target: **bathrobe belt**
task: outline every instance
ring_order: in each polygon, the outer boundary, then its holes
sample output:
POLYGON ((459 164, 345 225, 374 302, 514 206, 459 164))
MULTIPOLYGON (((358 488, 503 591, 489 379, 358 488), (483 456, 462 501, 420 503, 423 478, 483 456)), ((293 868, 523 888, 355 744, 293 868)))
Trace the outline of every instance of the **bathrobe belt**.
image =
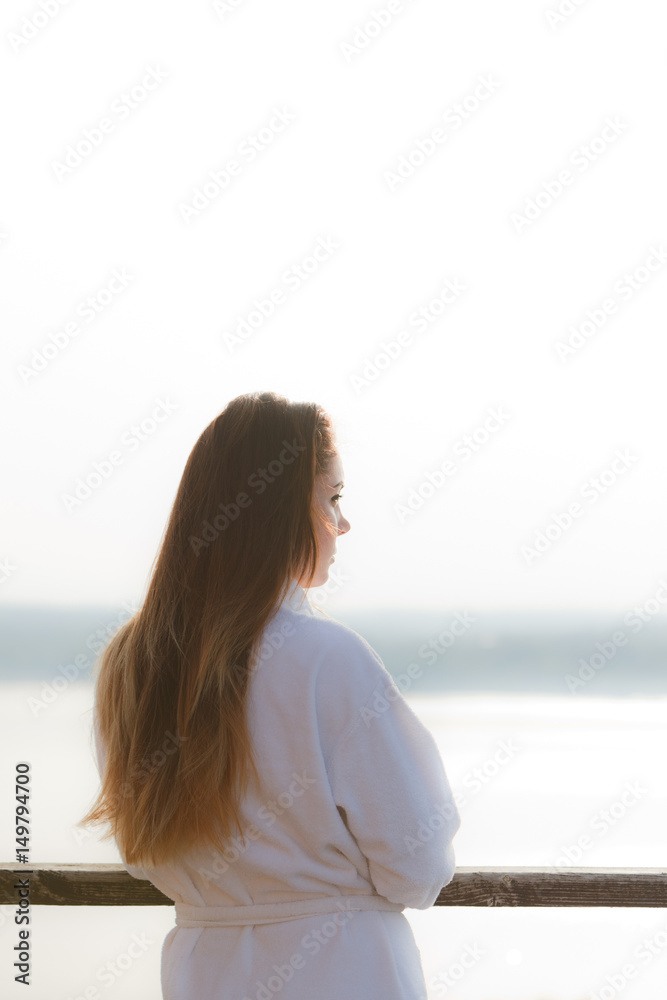
POLYGON ((324 896, 270 903, 241 904, 230 906, 199 906, 175 902, 176 926, 189 928, 263 924, 299 919, 308 916, 345 913, 346 917, 336 923, 344 923, 353 916, 351 911, 370 910, 402 911, 405 907, 376 894, 354 894, 347 896, 324 896))

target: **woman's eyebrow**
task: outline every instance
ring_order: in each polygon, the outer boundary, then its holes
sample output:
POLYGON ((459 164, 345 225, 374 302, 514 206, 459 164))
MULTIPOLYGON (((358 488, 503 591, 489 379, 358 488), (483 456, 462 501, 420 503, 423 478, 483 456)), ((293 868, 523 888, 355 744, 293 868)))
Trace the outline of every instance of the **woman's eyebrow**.
POLYGON ((344 486, 344 483, 341 481, 330 488, 337 489, 344 486))

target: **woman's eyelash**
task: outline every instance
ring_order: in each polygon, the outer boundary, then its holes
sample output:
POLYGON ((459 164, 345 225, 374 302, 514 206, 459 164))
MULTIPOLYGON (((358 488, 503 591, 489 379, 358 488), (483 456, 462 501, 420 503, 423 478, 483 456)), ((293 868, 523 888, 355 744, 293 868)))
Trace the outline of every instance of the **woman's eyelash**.
POLYGON ((339 494, 341 493, 337 494, 331 498, 332 501, 336 501, 341 499, 343 498, 343 494, 339 494))

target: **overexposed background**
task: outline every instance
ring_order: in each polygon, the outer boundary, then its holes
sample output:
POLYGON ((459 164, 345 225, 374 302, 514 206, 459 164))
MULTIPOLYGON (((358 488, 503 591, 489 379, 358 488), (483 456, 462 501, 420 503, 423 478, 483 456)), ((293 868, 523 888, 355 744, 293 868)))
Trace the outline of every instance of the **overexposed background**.
MULTIPOLYGON (((430 611, 444 628, 455 608, 481 614, 596 614, 598 623, 558 668, 564 676, 612 635, 601 615, 639 623, 643 640, 667 605, 664 343, 667 243, 663 98, 667 79, 661 12, 650 0, 442 3, 432 0, 272 4, 265 0, 205 2, 6 0, 2 7, 0 264, 2 472, 0 492, 0 600, 10 610, 94 608, 102 630, 141 601, 186 459, 203 428, 239 393, 266 389, 323 404, 333 417, 346 476, 342 510, 353 525, 340 544, 328 591, 317 596, 329 614, 430 611)), ((662 778, 664 701, 591 699, 595 678, 582 696, 494 697, 411 699, 436 734, 455 787, 492 758, 499 739, 516 739, 525 750, 467 806, 457 848, 458 863, 552 865, 635 780, 648 792, 582 859, 582 865, 660 866, 667 803, 662 778)), ((450 995, 482 1000, 590 1000, 643 941, 667 928, 667 911, 446 911, 410 914, 429 978, 447 973, 467 945, 486 942, 487 955, 450 995)), ((1 796, 10 790, 16 759, 34 763, 34 861, 117 861, 115 848, 73 828, 97 790, 88 737, 92 691, 83 672, 42 712, 28 707, 69 661, 54 650, 25 675, 16 667, 3 678, 1 796)), ((105 998, 158 1000, 159 943, 174 919, 171 909, 37 908, 32 1000, 74 1000, 96 981, 96 971, 148 928, 154 942, 146 957, 100 991, 105 998)), ((626 1000, 663 1000, 665 948, 622 993, 626 1000)), ((11 997, 12 912, 0 909, 0 982, 11 997)), ((13 858, 12 828, 4 826, 1 856, 13 858)), ((71 649, 90 655, 85 627, 71 649)), ((640 692, 650 657, 635 671, 640 692)))
POLYGON ((211 3, 69 3, 35 29, 39 5, 9 0, 2 6, 6 53, 0 71, 4 101, 0 265, 2 271, 3 353, 3 599, 11 603, 109 603, 141 596, 187 456, 203 428, 239 393, 266 388, 324 404, 336 419, 347 488, 342 507, 353 525, 337 559, 350 605, 471 604, 479 608, 626 608, 649 596, 665 567, 663 342, 667 233, 662 102, 667 73, 656 4, 587 1, 554 23, 555 4, 404 2, 385 28, 373 28, 376 4, 271 4, 264 0, 211 3), (530 562, 521 550, 578 499, 582 514, 530 562), (242 343, 229 347, 224 337, 277 289, 285 297, 242 343), (123 462, 73 509, 63 499, 115 450, 123 462), (397 509, 449 458, 455 473, 409 516, 397 509), (284 274, 310 256, 321 238, 338 244, 299 281, 284 274), (633 460, 583 498, 586 482, 609 471, 619 448, 633 460), (138 437, 131 429, 148 419, 160 399, 172 401, 172 413, 138 437), (222 191, 208 176, 236 158, 241 168, 222 191), (556 348, 587 322, 580 346, 563 360, 556 348), (492 407, 509 415, 497 432, 480 431, 492 407), (573 181, 552 199, 545 190, 567 168, 573 181), (428 157, 417 148, 439 126, 444 137, 428 157), (448 280, 466 288, 448 305, 438 299, 448 280), (397 183, 401 156, 424 161, 397 183), (294 120, 271 132, 274 108, 294 120), (198 214, 183 210, 208 183, 198 214), (480 443, 466 454, 459 443, 475 432, 480 443), (115 268, 128 283, 106 293, 115 268), (430 309, 425 329, 415 325, 415 312, 430 309), (386 348, 393 340, 401 350, 387 365, 386 348), (247 142, 261 134, 253 160, 247 142), (83 142, 95 128, 99 145, 83 142))

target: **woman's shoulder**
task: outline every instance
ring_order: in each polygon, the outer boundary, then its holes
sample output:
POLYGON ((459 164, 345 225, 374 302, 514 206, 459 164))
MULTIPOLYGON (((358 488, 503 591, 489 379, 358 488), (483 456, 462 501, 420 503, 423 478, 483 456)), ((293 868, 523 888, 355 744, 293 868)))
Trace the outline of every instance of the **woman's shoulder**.
POLYGON ((348 698, 361 705, 379 686, 384 687, 391 683, 391 677, 378 653, 365 637, 345 623, 331 617, 317 615, 309 616, 287 611, 281 622, 292 625, 292 634, 285 641, 285 652, 291 658, 304 664, 310 676, 314 678, 321 702, 326 702, 330 698, 337 702, 348 698))

